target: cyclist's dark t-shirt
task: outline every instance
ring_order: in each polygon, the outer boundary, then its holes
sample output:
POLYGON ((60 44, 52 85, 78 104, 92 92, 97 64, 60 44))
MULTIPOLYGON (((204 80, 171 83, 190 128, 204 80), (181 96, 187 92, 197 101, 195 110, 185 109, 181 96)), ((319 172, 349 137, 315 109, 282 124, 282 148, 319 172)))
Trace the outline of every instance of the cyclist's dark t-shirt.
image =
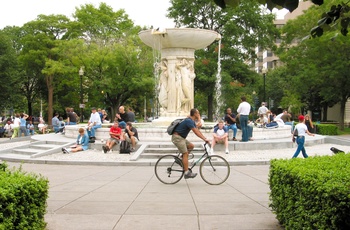
POLYGON ((186 138, 191 130, 192 128, 196 128, 196 125, 194 121, 190 118, 187 118, 179 124, 175 129, 174 132, 177 132, 181 137, 186 138))

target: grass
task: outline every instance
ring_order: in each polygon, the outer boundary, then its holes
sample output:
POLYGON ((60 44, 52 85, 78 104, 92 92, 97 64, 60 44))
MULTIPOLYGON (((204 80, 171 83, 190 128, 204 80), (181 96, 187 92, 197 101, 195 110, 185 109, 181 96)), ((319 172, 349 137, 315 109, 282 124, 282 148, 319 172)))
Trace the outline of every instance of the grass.
POLYGON ((338 135, 350 135, 350 128, 344 128, 344 130, 339 130, 338 128, 338 135))

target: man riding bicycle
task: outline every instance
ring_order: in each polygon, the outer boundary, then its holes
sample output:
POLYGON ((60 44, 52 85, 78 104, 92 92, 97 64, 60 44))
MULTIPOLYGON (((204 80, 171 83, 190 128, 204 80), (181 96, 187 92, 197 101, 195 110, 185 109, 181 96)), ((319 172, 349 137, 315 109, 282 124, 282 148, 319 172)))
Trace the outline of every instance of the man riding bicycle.
POLYGON ((173 144, 177 147, 180 153, 182 153, 182 157, 183 167, 185 172, 184 177, 185 179, 189 178, 193 178, 197 176, 197 173, 192 173, 192 172, 188 170, 188 156, 190 152, 194 149, 194 145, 186 139, 188 135, 191 130, 200 138, 204 140, 205 142, 209 143, 209 141, 200 131, 196 126, 195 121, 196 120, 200 120, 200 114, 198 110, 194 108, 190 110, 190 116, 185 119, 175 128, 172 136, 172 140, 173 144))

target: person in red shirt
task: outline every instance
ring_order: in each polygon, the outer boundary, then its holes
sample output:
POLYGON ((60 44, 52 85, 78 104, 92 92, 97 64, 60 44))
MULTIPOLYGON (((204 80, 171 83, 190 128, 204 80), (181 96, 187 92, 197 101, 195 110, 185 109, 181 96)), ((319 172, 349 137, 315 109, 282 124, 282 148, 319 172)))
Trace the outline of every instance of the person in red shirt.
POLYGON ((112 127, 110 129, 110 137, 107 141, 105 146, 102 146, 104 153, 106 153, 112 149, 112 148, 115 144, 119 144, 120 139, 122 134, 122 131, 119 125, 118 121, 114 121, 114 123, 112 127))

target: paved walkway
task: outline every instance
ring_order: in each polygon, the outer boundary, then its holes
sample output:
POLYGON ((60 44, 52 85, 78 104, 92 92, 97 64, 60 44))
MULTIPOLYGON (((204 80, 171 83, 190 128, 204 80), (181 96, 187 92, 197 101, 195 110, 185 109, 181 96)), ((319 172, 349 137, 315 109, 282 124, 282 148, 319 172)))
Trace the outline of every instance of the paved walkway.
MULTIPOLYGON (((50 185, 47 213, 45 219, 50 230, 77 230, 148 229, 191 229, 281 229, 274 215, 269 208, 269 187, 267 182, 269 166, 237 166, 231 167, 231 175, 225 184, 218 186, 207 185, 199 176, 193 179, 183 180, 174 185, 165 185, 159 182, 154 175, 153 167, 139 166, 83 166, 32 164, 24 163, 22 167, 24 171, 39 173, 49 179, 50 185)), ((19 163, 9 163, 10 166, 19 166, 19 163)))
MULTIPOLYGON (((50 185, 47 212, 45 219, 48 224, 47 229, 52 230, 81 230, 150 229, 215 229, 282 229, 269 207, 268 165, 259 165, 259 159, 265 155, 269 158, 277 156, 284 158, 290 158, 296 149, 272 149, 267 152, 259 151, 249 151, 231 152, 232 156, 240 155, 251 158, 251 165, 239 166, 232 166, 230 178, 224 184, 217 186, 208 185, 198 176, 193 179, 183 180, 174 185, 165 185, 159 182, 155 176, 153 167, 136 165, 126 166, 105 166, 42 164, 23 163, 22 167, 24 171, 38 173, 48 178, 50 185)), ((308 155, 332 155, 329 149, 330 145, 350 152, 350 146, 344 145, 342 141, 349 142, 350 136, 335 137, 339 144, 325 144, 307 147, 308 155)), ((6 145, 20 144, 20 142, 4 143, 0 145, 2 149, 6 145)), ((11 166, 19 167, 20 163, 7 163, 11 166)), ((47 138, 53 137, 48 135, 41 135, 47 138)), ((77 157, 74 153, 68 157, 77 157)), ((89 152, 84 152, 85 158, 89 152)))

